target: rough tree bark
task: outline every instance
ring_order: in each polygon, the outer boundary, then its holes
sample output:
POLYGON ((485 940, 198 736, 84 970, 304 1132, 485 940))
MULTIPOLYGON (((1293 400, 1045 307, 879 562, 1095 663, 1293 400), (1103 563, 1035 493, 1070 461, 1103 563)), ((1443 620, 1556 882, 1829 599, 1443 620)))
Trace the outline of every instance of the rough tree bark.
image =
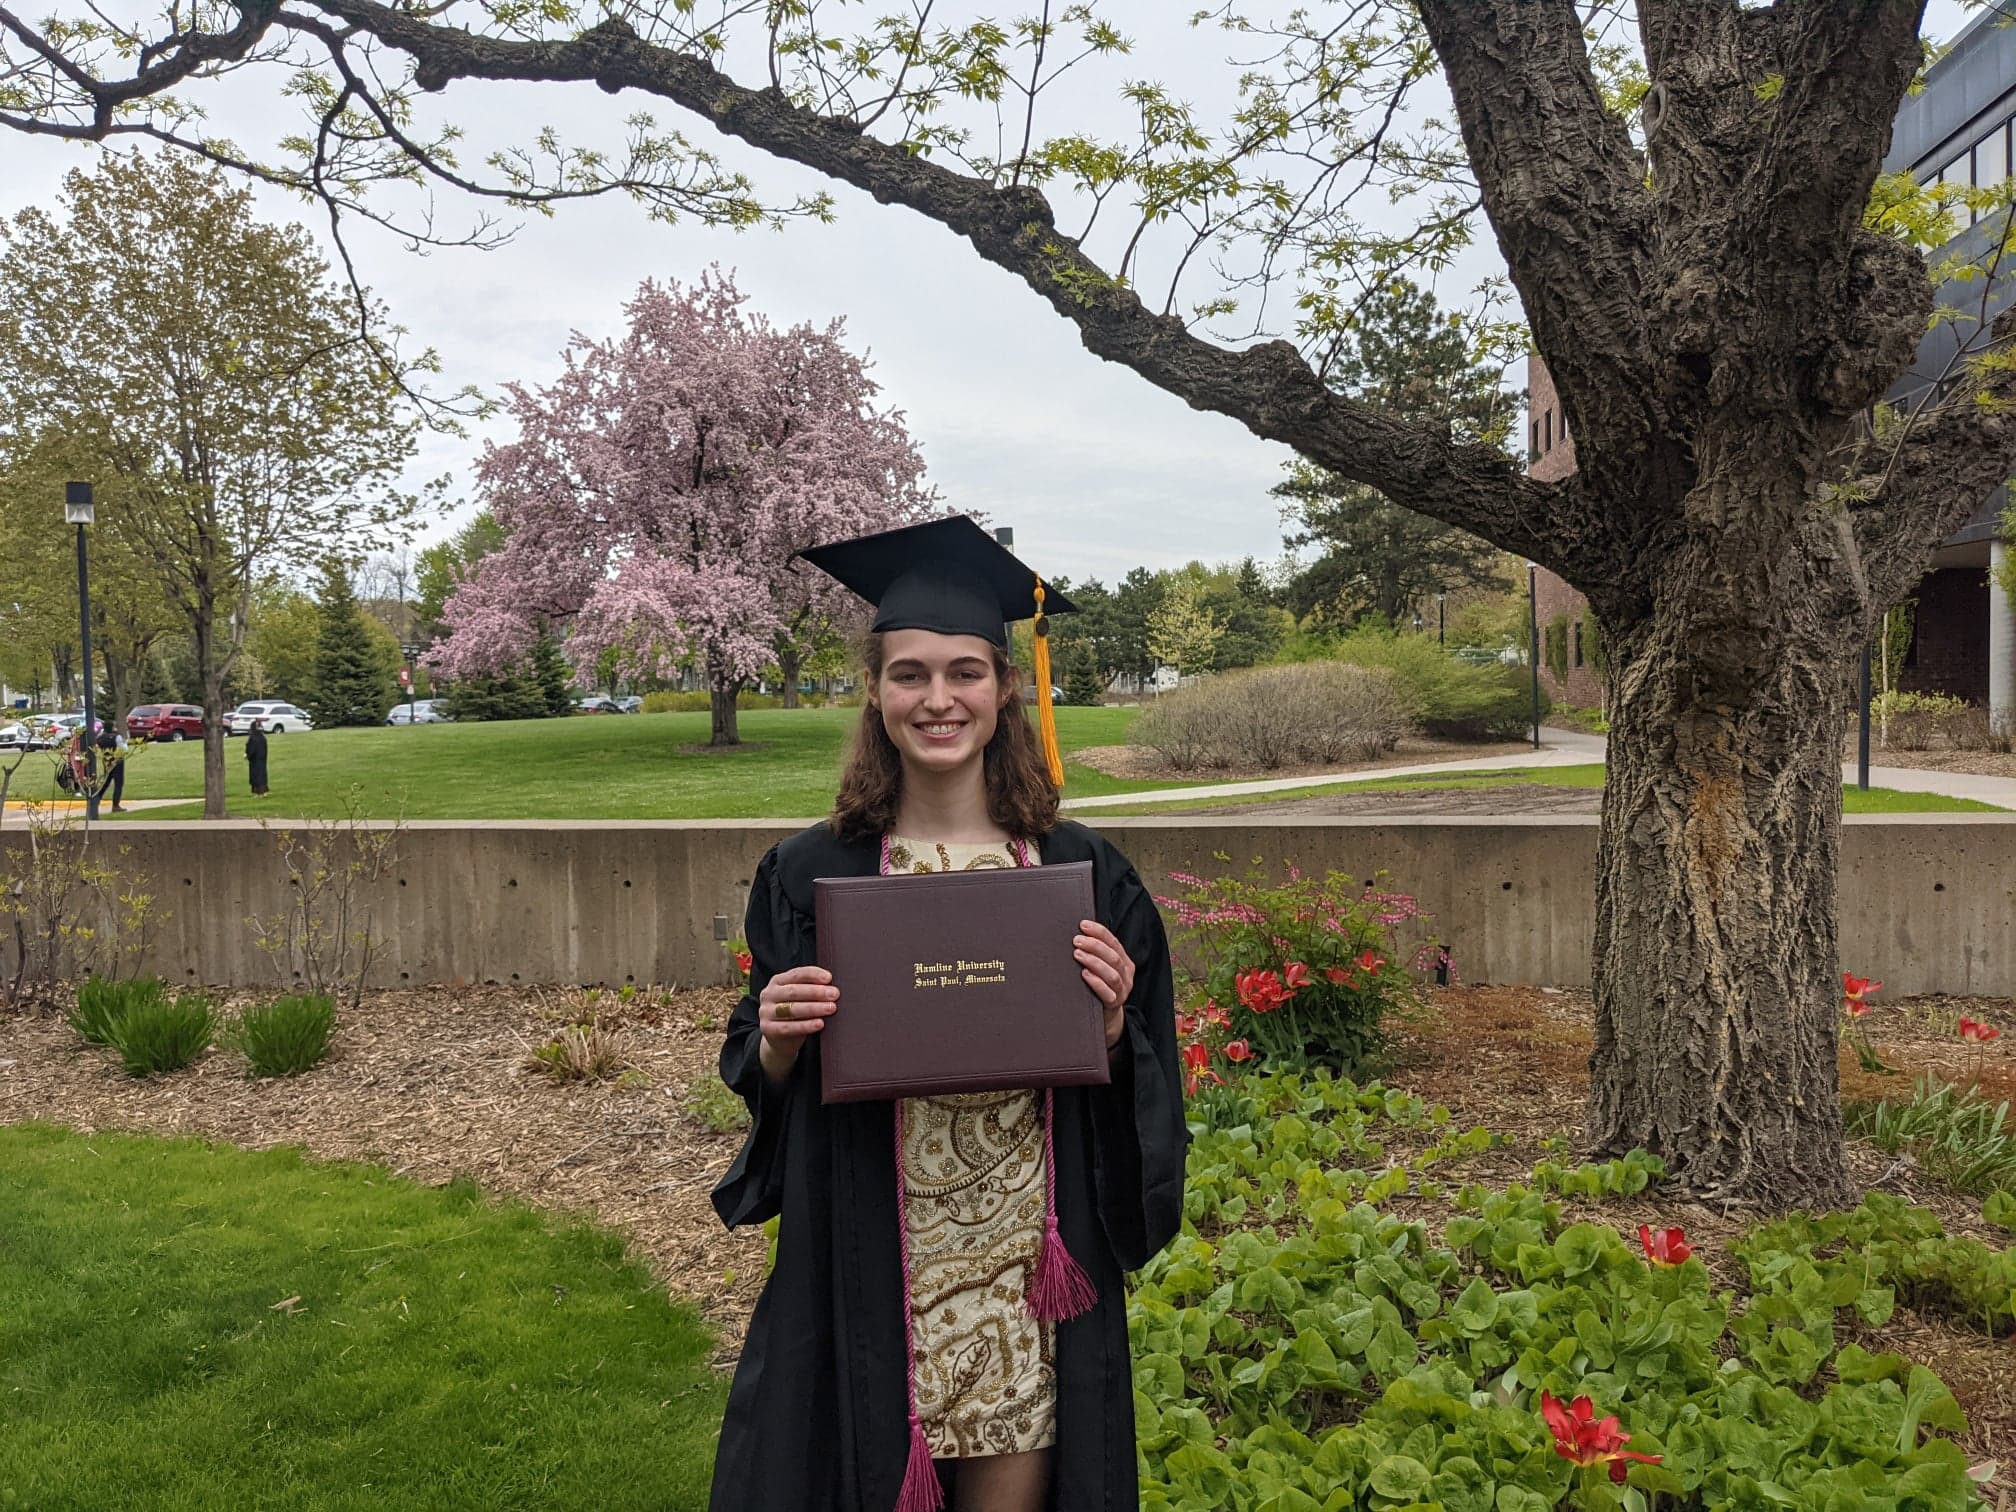
MULTIPOLYGON (((1602 1149, 1647 1145, 1696 1193, 1782 1206, 1845 1194, 1836 1085, 1838 758, 1850 664, 1884 609, 1910 589, 1936 545, 2016 465, 2016 379, 1988 372, 1975 385, 1996 403, 1956 403, 1914 425, 1894 454, 1877 454, 1853 424, 1909 364, 1931 297, 1920 258, 1860 224, 1899 103, 1918 63, 1922 0, 1737 6, 1733 0, 1636 0, 1649 77, 1642 152, 1599 95, 1575 0, 1417 0, 1450 89, 1483 204, 1578 443, 1578 476, 1540 484, 1494 448, 1453 443, 1445 429, 1333 393, 1288 342, 1224 349, 1150 307, 1060 231, 1041 192, 970 176, 722 73, 708 57, 656 45, 619 19, 559 42, 482 35, 372 0, 280 0, 240 12, 231 30, 166 45, 146 78, 91 80, 92 117, 59 134, 104 137, 126 101, 256 46, 271 25, 332 40, 334 24, 408 54, 422 89, 467 79, 577 81, 669 99, 725 133, 940 222, 1074 323, 1088 349, 1394 500, 1545 564, 1588 594, 1604 629, 1613 728, 1600 861, 1591 1137, 1602 1149)), ((732 691, 714 681, 716 741, 733 736, 732 691)))

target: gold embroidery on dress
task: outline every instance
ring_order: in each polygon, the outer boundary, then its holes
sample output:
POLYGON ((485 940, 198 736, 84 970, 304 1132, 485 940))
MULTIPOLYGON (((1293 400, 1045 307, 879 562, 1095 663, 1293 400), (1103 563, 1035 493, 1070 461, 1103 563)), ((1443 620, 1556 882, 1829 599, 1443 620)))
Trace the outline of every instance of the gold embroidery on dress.
MULTIPOLYGON (((967 1458, 1044 1449, 1055 1442, 1054 1326, 1029 1317, 1024 1296, 1042 1234, 1045 1177, 1041 1101, 1034 1091, 1020 1090, 905 1099, 903 1153, 911 1262, 910 1301, 917 1358, 917 1407, 935 1458, 967 1458)), ((917 871, 1005 869, 1018 863, 1006 847, 934 844, 928 847, 891 838, 891 869, 917 871)))

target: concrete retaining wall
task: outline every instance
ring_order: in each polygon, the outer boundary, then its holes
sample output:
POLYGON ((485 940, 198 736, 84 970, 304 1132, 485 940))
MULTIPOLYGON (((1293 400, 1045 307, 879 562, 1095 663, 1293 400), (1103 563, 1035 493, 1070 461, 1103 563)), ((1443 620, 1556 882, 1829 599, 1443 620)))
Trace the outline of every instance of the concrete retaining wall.
MULTIPOLYGON (((800 825, 735 821, 416 821, 399 837, 399 861, 376 891, 385 944, 373 981, 389 987, 461 980, 529 983, 690 983, 728 978, 716 929, 739 935, 751 874, 767 847, 800 825)), ((1597 828, 1595 818, 1126 818, 1099 820, 1159 891, 1169 870, 1195 872, 1242 871, 1253 858, 1364 877, 1383 868, 1433 914, 1465 980, 1579 986, 1588 983, 1597 828)), ((1844 821, 1840 938, 1853 969, 1883 978, 1888 996, 1935 991, 2016 995, 2016 815, 1857 816, 1844 821)), ((174 981, 254 986, 274 979, 244 920, 282 910, 287 882, 270 837, 251 821, 175 825, 134 821, 99 830, 92 842, 101 857, 123 846, 125 869, 148 880, 166 912, 145 966, 174 981)), ((0 830, 0 877, 16 866, 27 836, 0 830)))

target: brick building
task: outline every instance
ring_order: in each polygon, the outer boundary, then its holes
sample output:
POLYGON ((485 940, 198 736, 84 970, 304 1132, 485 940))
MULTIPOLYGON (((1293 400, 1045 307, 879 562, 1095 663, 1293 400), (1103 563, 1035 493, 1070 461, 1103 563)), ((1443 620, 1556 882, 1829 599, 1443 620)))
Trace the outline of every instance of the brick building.
MULTIPOLYGON (((2016 723, 2016 609, 1992 580, 2009 550, 1998 529, 2009 496, 2005 487, 1987 497, 1966 524, 1943 543, 1915 592, 1916 622, 1899 683, 1904 689, 1949 693, 1987 707, 1997 723, 2016 723)), ((1994 187, 2016 175, 2016 29, 1999 23, 1996 8, 1988 8, 1963 30, 1949 51, 1928 70, 1923 91, 1904 100, 1895 123, 1887 171, 1910 170, 1919 181, 1994 187)), ((1583 597, 1544 568, 1537 578, 1538 617, 1543 639, 1542 681, 1555 700, 1588 707, 1601 701, 1601 678, 1593 664, 1594 634, 1583 597)), ((1971 318, 1980 308, 1983 287, 1977 282, 1949 284, 1939 298, 1967 310, 1968 319, 1938 324, 1922 343, 1915 364, 1888 396, 1901 409, 1949 374, 1959 341, 1979 342, 1987 327, 1971 318)), ((1545 364, 1529 357, 1529 474, 1556 481, 1576 470, 1573 440, 1545 364)), ((1994 214, 1960 231, 1934 258, 1982 259, 2001 224, 1994 214)), ((1988 289, 1988 320, 2016 298, 2016 269, 2006 268, 1988 289)))

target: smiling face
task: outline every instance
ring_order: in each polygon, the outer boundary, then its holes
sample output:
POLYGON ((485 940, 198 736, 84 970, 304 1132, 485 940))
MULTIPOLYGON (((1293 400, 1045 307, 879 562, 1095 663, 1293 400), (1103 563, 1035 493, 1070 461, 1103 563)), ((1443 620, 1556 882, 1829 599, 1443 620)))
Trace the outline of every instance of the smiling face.
POLYGON ((887 632, 883 645, 883 667, 873 692, 883 726, 906 765, 936 772, 950 772, 970 761, 979 761, 994 735, 1006 692, 996 670, 995 647, 984 638, 907 629, 887 632))

